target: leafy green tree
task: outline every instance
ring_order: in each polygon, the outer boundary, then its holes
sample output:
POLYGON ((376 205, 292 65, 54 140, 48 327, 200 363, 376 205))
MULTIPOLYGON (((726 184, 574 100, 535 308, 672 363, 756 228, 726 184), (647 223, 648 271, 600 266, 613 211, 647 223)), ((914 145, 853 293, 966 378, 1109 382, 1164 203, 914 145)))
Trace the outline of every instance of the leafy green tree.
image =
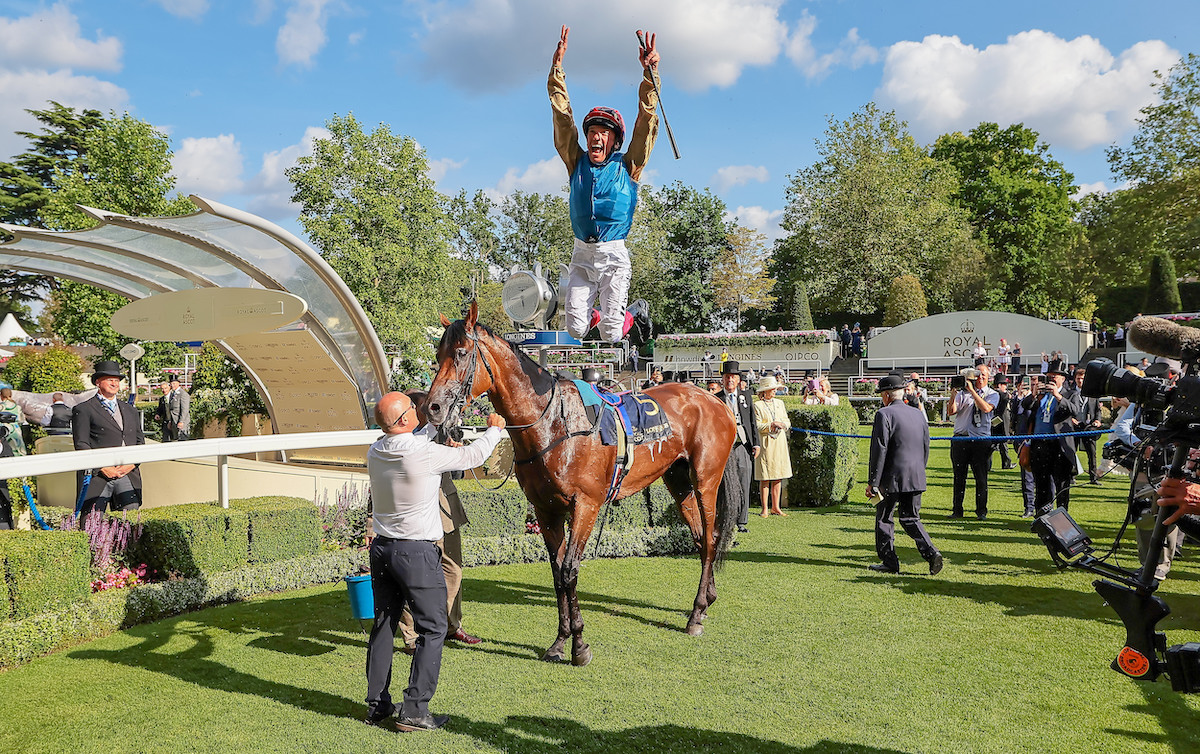
POLYGON ((1177 313, 1183 310, 1174 263, 1169 253, 1160 252, 1151 256, 1150 267, 1146 296, 1142 312, 1177 313))
POLYGON ((1191 275, 1200 270, 1200 110, 1200 55, 1188 54, 1166 73, 1157 72, 1152 86, 1158 91, 1157 103, 1143 108, 1138 119, 1138 127, 1128 147, 1112 147, 1107 154, 1116 179, 1132 183, 1131 188, 1117 193, 1110 206, 1109 224, 1097 237, 1112 242, 1100 251, 1129 257, 1131 267, 1144 260, 1143 250, 1153 248, 1170 252, 1178 268, 1191 275))
POLYGON ((736 224, 729 233, 727 247, 715 260, 713 274, 713 298, 715 305, 729 311, 734 320, 735 330, 741 330, 744 314, 749 310, 766 310, 776 302, 770 292, 774 285, 766 270, 767 254, 763 245, 765 238, 762 234, 736 224))
POLYGON ((491 267, 503 266, 498 250, 500 246, 495 215, 497 208, 494 202, 480 189, 470 197, 463 188, 458 194, 448 200, 447 215, 458 231, 451 240, 453 255, 486 275, 491 267))
POLYGON ((918 279, 911 275, 899 275, 892 281, 885 308, 884 326, 891 327, 928 316, 925 294, 918 279))
POLYGON ((945 308, 974 271, 962 272, 958 260, 969 258, 975 245, 967 215, 953 200, 959 187, 956 173, 950 165, 932 158, 909 134, 905 122, 869 103, 841 122, 831 118, 823 140, 816 143, 820 160, 790 176, 782 228, 790 234, 808 234, 810 242, 792 244, 800 268, 805 270, 809 293, 818 311, 877 312, 882 306, 890 280, 898 273, 917 276, 937 308, 945 308))
POLYGON ((82 360, 70 349, 60 346, 53 346, 40 351, 33 348, 21 348, 9 359, 2 376, 17 390, 39 393, 64 392, 78 392, 84 389, 81 377, 83 370, 82 360))
POLYGON ((450 256, 457 231, 446 212, 447 198, 437 191, 429 175, 426 154, 411 137, 392 134, 386 123, 367 133, 353 115, 333 116, 326 124, 330 137, 315 141, 312 155, 302 157, 286 172, 293 185, 292 200, 301 206, 300 220, 314 244, 359 300, 382 342, 402 355, 404 371, 424 372, 428 340, 425 328, 437 324, 439 311, 456 311, 460 301, 460 287, 466 280, 464 263, 450 256))
POLYGON ((639 217, 646 225, 631 236, 630 243, 634 250, 631 256, 635 269, 634 283, 645 282, 645 270, 638 278, 637 265, 651 255, 657 260, 650 268, 660 280, 644 288, 631 285, 631 298, 646 298, 651 305, 652 318, 660 332, 703 332, 715 329, 719 312, 713 301, 713 263, 729 250, 732 225, 725 220, 726 208, 724 203, 707 189, 702 192, 679 182, 655 190, 645 185, 639 193, 639 217))
POLYGON ((561 195, 528 193, 516 191, 505 197, 500 206, 498 263, 506 269, 514 265, 530 270, 539 261, 550 280, 557 281, 560 264, 568 264, 572 254, 574 235, 571 227, 567 200, 561 195))
POLYGON ((960 131, 937 138, 931 156, 951 164, 960 174, 960 186, 954 197, 966 211, 988 253, 987 265, 991 278, 986 295, 988 308, 1012 308, 1019 312, 1040 316, 1065 309, 1057 267, 1053 265, 1053 253, 1071 245, 1074 236, 1076 207, 1071 199, 1074 176, 1052 157, 1046 144, 1038 141, 1038 134, 1020 123, 1002 129, 995 123, 982 123, 965 136, 960 131))
POLYGON ((242 417, 251 414, 266 414, 267 410, 253 384, 239 365, 230 359, 213 343, 203 343, 197 362, 197 369, 192 377, 191 394, 192 398, 191 411, 192 426, 198 429, 211 421, 225 421, 227 436, 240 436, 242 417))

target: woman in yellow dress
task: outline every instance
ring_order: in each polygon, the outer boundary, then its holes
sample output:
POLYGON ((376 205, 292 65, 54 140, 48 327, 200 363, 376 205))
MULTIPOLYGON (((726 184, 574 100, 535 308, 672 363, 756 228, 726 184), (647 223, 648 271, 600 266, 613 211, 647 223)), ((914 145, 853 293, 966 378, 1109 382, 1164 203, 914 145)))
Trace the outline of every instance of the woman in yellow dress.
POLYGON ((760 438, 761 450, 755 462, 755 476, 759 479, 762 508, 761 516, 766 517, 771 514, 783 516, 787 515, 781 508, 782 480, 792 476, 788 445, 789 439, 789 423, 784 403, 775 397, 779 384, 773 376, 768 375, 759 382, 756 391, 759 397, 754 403, 755 416, 760 438))

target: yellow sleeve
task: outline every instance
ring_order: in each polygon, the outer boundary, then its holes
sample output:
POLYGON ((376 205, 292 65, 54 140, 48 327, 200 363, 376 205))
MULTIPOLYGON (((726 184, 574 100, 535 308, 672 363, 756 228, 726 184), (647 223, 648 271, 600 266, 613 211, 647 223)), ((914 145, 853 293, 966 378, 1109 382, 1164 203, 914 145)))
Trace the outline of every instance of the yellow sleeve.
POLYGON ((552 108, 554 145, 567 170, 568 176, 572 175, 578 162, 585 154, 579 143, 579 134, 573 115, 565 82, 565 73, 561 66, 553 66, 550 72, 547 85, 549 98, 552 108))
POLYGON ((640 181, 642 172, 647 164, 657 138, 658 126, 657 108, 658 100, 654 86, 650 69, 646 67, 639 89, 639 108, 633 130, 628 141, 625 153, 625 163, 632 179, 636 182, 640 181))
POLYGON ((755 418, 758 430, 761 436, 767 434, 772 420, 771 405, 765 401, 755 401, 754 406, 755 418))

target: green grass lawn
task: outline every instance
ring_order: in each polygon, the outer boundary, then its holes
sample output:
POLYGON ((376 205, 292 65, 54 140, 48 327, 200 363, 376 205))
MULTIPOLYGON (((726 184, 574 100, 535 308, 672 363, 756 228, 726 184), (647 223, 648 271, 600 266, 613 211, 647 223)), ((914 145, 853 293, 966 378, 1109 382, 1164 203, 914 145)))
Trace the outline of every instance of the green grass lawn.
MULTIPOLYGON (((875 575, 871 508, 861 501, 861 483, 850 505, 765 520, 754 517, 718 578, 720 596, 699 639, 682 631, 699 576, 695 557, 588 561, 580 574, 581 601, 595 660, 585 668, 545 664, 536 659, 552 639, 557 620, 547 565, 540 564, 469 569, 464 582, 466 627, 486 640, 475 647, 448 647, 433 710, 453 716, 445 731, 401 734, 363 725, 365 641, 340 584, 275 595, 134 628, 0 674, 0 752, 511 752, 607 754, 616 751, 693 752, 1186 752, 1200 752, 1200 699, 1173 694, 1166 679, 1150 686, 1129 681, 1107 668, 1124 637, 1119 623, 1091 588, 1088 573, 1056 571, 1023 519, 1015 471, 995 472, 989 520, 949 520, 950 482, 946 443, 935 444, 923 518, 948 564, 938 577, 930 577, 907 536, 897 533, 904 574, 875 575)), ((1163 624, 1172 643, 1200 639, 1200 570, 1194 548, 1182 557, 1161 590, 1174 612, 1163 624)), ((1101 488, 1082 487, 1072 499, 1072 513, 1101 540, 1114 534, 1123 512, 1123 484, 1113 476, 1101 488)), ((393 692, 400 697, 409 659, 398 652, 393 692)))

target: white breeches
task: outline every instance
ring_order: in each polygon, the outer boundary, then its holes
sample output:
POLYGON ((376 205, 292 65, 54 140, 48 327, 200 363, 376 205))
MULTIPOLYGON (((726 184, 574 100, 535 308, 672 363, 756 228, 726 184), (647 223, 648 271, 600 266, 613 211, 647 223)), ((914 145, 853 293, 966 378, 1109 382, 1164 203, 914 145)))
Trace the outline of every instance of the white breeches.
POLYGON ((582 339, 588 330, 593 303, 598 293, 601 318, 598 328, 602 340, 615 342, 622 339, 631 273, 631 264, 624 240, 590 243, 575 239, 565 300, 565 318, 568 332, 574 337, 582 339))

